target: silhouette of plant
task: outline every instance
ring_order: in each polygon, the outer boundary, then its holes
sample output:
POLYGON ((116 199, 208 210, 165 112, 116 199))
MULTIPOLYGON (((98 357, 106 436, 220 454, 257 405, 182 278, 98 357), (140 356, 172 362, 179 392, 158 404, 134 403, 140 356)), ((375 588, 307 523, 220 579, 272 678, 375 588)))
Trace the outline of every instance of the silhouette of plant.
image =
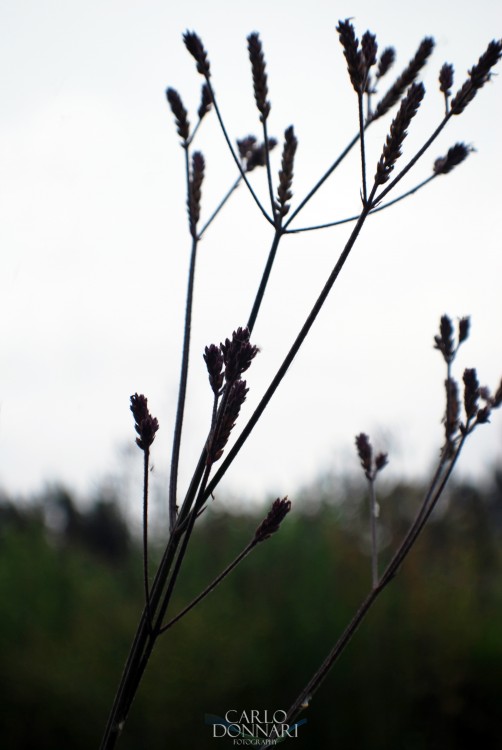
MULTIPOLYGON (((278 144, 267 132, 271 106, 265 56, 259 34, 251 33, 247 39, 255 99, 262 131, 261 142, 252 134, 236 141, 235 145, 227 130, 214 89, 209 57, 198 34, 187 30, 182 38, 203 80, 196 125, 193 129, 179 93, 170 87, 166 92, 185 158, 187 216, 191 247, 180 380, 169 480, 169 538, 150 586, 148 543, 148 482, 150 449, 160 424, 150 413, 145 396, 136 394, 130 398, 136 425, 137 443, 144 456, 143 517, 144 607, 101 743, 102 750, 111 750, 116 744, 153 650, 159 638, 215 588, 252 550, 276 533, 292 505, 287 498, 278 498, 242 553, 180 613, 167 613, 195 524, 216 487, 260 419, 303 344, 341 272, 369 216, 403 200, 443 174, 447 175, 468 157, 473 148, 458 142, 434 161, 431 175, 408 191, 391 198, 403 177, 409 173, 453 117, 459 116, 491 78, 492 69, 502 55, 502 41, 491 41, 456 93, 452 95, 454 67, 446 62, 439 72, 439 90, 444 100, 444 111, 432 133, 424 138, 422 145, 406 163, 402 163, 403 143, 425 97, 425 88, 417 78, 433 52, 435 41, 429 36, 421 42, 414 57, 375 104, 383 78, 387 76, 396 56, 393 48, 386 47, 379 56, 376 36, 367 30, 359 41, 351 20, 340 20, 337 30, 357 103, 358 132, 300 202, 293 208, 295 158, 299 144, 292 124, 285 129, 279 174, 275 181, 269 152, 278 144), (204 354, 213 401, 207 416, 207 435, 186 492, 179 494, 178 471, 186 399, 195 272, 199 242, 239 186, 244 184, 273 234, 270 250, 246 326, 237 327, 223 343, 207 345, 204 354), (228 442, 235 429, 249 388, 243 376, 259 353, 251 338, 281 241, 289 234, 316 230, 350 222, 355 225, 287 354, 246 424, 228 449, 228 442), (361 182, 361 210, 357 216, 337 218, 311 226, 297 226, 298 216, 358 143, 360 154, 361 182), (206 166, 202 152, 191 150, 201 123, 213 109, 237 171, 236 180, 202 226, 201 201, 206 166), (378 163, 369 166, 365 140, 366 130, 397 106, 397 112, 391 121, 378 163), (261 202, 252 185, 251 174, 260 167, 265 168, 268 187, 268 205, 261 202)), ((493 395, 486 387, 480 387, 475 369, 466 369, 463 375, 463 416, 458 383, 451 371, 458 348, 469 336, 469 318, 460 319, 455 343, 453 322, 444 314, 435 343, 446 363, 444 428, 445 438, 435 472, 411 525, 382 573, 379 568, 375 480, 388 461, 385 453, 374 455, 371 443, 365 432, 356 437, 356 446, 370 490, 372 555, 370 591, 332 650, 289 708, 285 722, 293 723, 315 693, 378 596, 392 580, 412 548, 438 502, 468 438, 502 404, 502 384, 493 395)))

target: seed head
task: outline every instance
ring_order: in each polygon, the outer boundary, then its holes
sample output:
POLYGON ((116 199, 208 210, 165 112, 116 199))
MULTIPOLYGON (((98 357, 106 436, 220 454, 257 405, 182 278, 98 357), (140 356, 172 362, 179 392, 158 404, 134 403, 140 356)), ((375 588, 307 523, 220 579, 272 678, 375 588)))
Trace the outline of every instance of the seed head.
POLYGON ((148 409, 148 405, 147 398, 143 395, 138 395, 137 393, 130 397, 130 408, 133 414, 135 421, 135 429, 139 436, 135 441, 141 450, 145 451, 149 449, 155 438, 155 434, 159 428, 158 420, 151 415, 148 409))
POLYGON ((400 108, 396 116, 391 125, 377 169, 375 176, 375 183, 381 185, 387 182, 398 158, 401 156, 401 147, 403 142, 407 135, 407 130, 412 119, 415 115, 425 94, 425 90, 422 84, 413 83, 410 87, 406 96, 402 101, 400 108))
POLYGON ((435 43, 433 37, 426 37, 422 41, 415 55, 404 70, 378 104, 370 119, 374 120, 385 114, 400 100, 404 93, 417 77, 420 71, 426 63, 433 50, 435 43))
POLYGON ((208 78, 210 77, 210 66, 206 51, 205 50, 201 40, 195 32, 186 31, 183 36, 183 40, 187 49, 197 62, 197 71, 201 74, 208 78))
POLYGON ((436 175, 449 173, 455 167, 464 161, 473 150, 472 146, 468 146, 463 143, 457 143, 448 150, 446 156, 439 157, 434 161, 433 171, 436 175))
POLYGON ((267 99, 268 93, 266 66, 265 60, 262 48, 262 44, 258 33, 254 32, 247 37, 249 56, 252 68, 254 94, 257 107, 261 115, 259 119, 263 122, 267 119, 271 107, 270 103, 267 99))
POLYGON ((286 129, 282 156, 281 169, 279 173, 279 184, 277 192, 278 200, 277 198, 276 207, 279 215, 284 217, 289 211, 289 202, 293 195, 291 190, 293 177, 294 160, 298 142, 292 125, 286 129))
POLYGON ((172 88, 168 88, 166 92, 166 96, 172 111, 174 115, 178 133, 183 140, 183 141, 187 141, 189 137, 189 122, 186 109, 184 107, 180 96, 176 90, 172 88))
POLYGON ((271 509, 265 518, 258 527, 255 533, 254 542, 262 542, 278 531, 281 523, 289 512, 291 508, 291 502, 286 496, 282 499, 277 498, 272 505, 271 509))
POLYGON ((473 66, 469 72, 469 77, 451 101, 451 112, 456 115, 460 114, 465 108, 474 98, 477 92, 491 77, 491 69, 499 60, 502 55, 502 40, 492 40, 488 45, 487 49, 479 59, 477 64, 473 66))

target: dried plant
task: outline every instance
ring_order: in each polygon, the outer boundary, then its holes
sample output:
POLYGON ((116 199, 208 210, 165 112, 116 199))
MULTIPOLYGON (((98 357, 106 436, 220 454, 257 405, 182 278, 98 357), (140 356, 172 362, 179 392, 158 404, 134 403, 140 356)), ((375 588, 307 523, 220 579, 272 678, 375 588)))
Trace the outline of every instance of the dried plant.
MULTIPOLYGON (((149 581, 148 531, 148 481, 150 449, 159 425, 149 411, 146 397, 136 394, 130 398, 138 444, 144 455, 143 527, 145 603, 103 737, 101 750, 114 748, 121 733, 135 695, 158 639, 218 586, 247 555, 277 532, 292 506, 288 498, 277 499, 243 551, 197 597, 177 614, 169 612, 172 596, 196 522, 205 508, 218 484, 257 424, 304 342, 344 266, 368 217, 410 196, 441 175, 449 175, 474 149, 460 141, 434 160, 430 176, 406 192, 384 201, 435 141, 453 115, 460 115, 492 75, 492 69, 502 55, 502 42, 492 40, 458 91, 452 98, 453 66, 445 62, 439 73, 439 90, 446 104, 436 127, 410 159, 403 164, 403 143, 424 98, 425 88, 417 79, 435 47, 433 38, 425 37, 413 58, 373 107, 371 101, 395 60, 394 47, 385 47, 379 58, 376 36, 367 30, 359 41, 350 18, 339 22, 337 29, 357 103, 358 132, 302 200, 293 208, 294 161, 298 143, 292 124, 285 129, 281 165, 275 187, 270 153, 278 141, 268 135, 267 125, 271 110, 266 62, 261 39, 255 31, 247 38, 254 94, 262 136, 247 135, 234 143, 227 131, 213 87, 209 57, 198 34, 188 31, 183 36, 186 47, 195 60, 198 73, 204 78, 195 128, 191 129, 188 114, 177 91, 169 87, 167 97, 184 153, 188 222, 191 244, 180 380, 169 480, 169 537, 151 585, 149 581), (186 399, 196 259, 200 240, 241 184, 245 185, 272 233, 271 246, 247 324, 235 327, 231 336, 218 345, 207 345, 203 354, 209 380, 206 436, 187 488, 181 495, 178 488, 178 469, 186 399), (350 223, 355 225, 287 354, 248 421, 235 436, 249 384, 241 376, 251 368, 258 351, 251 338, 281 241, 290 234, 350 223), (358 143, 360 149, 362 206, 358 215, 302 227, 292 223, 358 143), (201 227, 202 187, 206 165, 201 151, 191 151, 200 123, 213 110, 237 170, 236 180, 201 227), (399 104, 374 169, 368 171, 365 130, 399 104), (265 167, 269 198, 268 206, 260 201, 249 179, 259 167, 265 167)), ((445 361, 444 441, 430 483, 410 527, 382 572, 378 561, 378 507, 375 481, 389 460, 386 453, 374 453, 370 438, 363 432, 356 437, 356 449, 369 487, 371 536, 371 587, 362 604, 316 672, 292 703, 285 720, 291 724, 306 707, 377 598, 396 575, 438 503, 467 440, 479 426, 488 422, 493 410, 502 405, 502 382, 494 393, 480 385, 475 368, 466 369, 462 377, 463 391, 453 372, 457 350, 469 338, 469 317, 460 318, 456 330, 449 316, 443 315, 433 344, 445 361)))

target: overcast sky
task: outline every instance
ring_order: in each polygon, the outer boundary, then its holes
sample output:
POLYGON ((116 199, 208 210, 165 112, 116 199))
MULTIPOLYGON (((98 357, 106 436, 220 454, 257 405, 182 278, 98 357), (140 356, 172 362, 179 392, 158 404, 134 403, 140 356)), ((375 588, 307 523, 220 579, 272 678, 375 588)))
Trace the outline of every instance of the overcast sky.
MULTIPOLYGON (((501 33, 501 5, 494 0, 409 3, 257 0, 253 3, 187 0, 183 3, 121 0, 2 0, 0 7, 2 89, 0 99, 0 307, 0 486, 11 493, 28 493, 58 479, 85 495, 111 474, 141 471, 141 452, 125 450, 134 440, 129 395, 144 392, 161 426, 152 456, 159 481, 167 475, 175 409, 190 240, 186 228, 183 154, 164 92, 168 85, 178 89, 194 121, 202 81, 180 39, 185 28, 198 31, 210 56, 214 86, 232 139, 259 132, 245 37, 259 30, 267 57, 271 111, 268 131, 278 138, 293 123, 299 140, 293 190, 298 202, 357 131, 357 106, 335 30, 339 18, 353 17, 359 36, 369 27, 381 46, 396 46, 397 62, 382 90, 408 61, 425 35, 435 36, 437 47, 423 77, 428 92, 405 145, 410 156, 441 120, 443 104, 436 78, 443 61, 454 63, 458 87, 489 41, 501 33)), ((472 335, 459 356, 457 375, 467 366, 477 366, 481 382, 496 387, 502 373, 500 199, 502 84, 497 75, 431 147, 404 188, 429 175, 433 161, 459 139, 477 148, 466 163, 419 194, 369 220, 327 304, 274 401, 226 478, 226 487, 245 496, 285 495, 323 470, 355 470, 354 434, 369 431, 379 448, 390 451, 390 473, 416 476, 430 467, 441 444, 444 370, 432 343, 441 313, 472 316, 472 335)), ((207 431, 212 399, 201 354, 206 344, 219 342, 247 320, 273 234, 244 189, 239 189, 201 243, 197 273, 189 393, 181 466, 181 487, 187 481, 207 431)), ((242 421, 248 416, 282 360, 351 232, 348 225, 284 239, 253 338, 262 351, 247 374, 250 391, 242 421)), ((297 220, 296 227, 356 214, 360 206, 357 151, 297 220)), ((213 114, 203 123, 197 143, 208 163, 201 215, 207 218, 236 175, 213 114)), ((462 462, 463 472, 479 478, 502 456, 502 415, 495 413, 493 423, 473 436, 462 462)), ((390 122, 387 118, 367 131, 369 169, 377 163, 390 122)), ((255 171, 252 182, 266 201, 265 171, 255 171)), ((280 164, 279 148, 272 163, 275 176, 280 164)))

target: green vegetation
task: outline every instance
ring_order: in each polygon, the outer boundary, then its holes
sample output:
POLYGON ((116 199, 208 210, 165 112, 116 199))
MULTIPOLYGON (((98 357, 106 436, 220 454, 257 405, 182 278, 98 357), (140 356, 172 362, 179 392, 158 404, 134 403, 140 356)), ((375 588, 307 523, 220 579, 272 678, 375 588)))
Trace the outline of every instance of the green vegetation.
MULTIPOLYGON (((498 702, 502 669, 502 550, 502 474, 497 474, 488 490, 465 486, 453 488, 392 585, 380 598, 304 716, 308 719, 293 747, 315 748, 456 750, 478 746, 495 747, 501 730, 498 702)), ((322 482, 306 491, 273 539, 259 548, 213 593, 161 638, 130 713, 128 730, 120 740, 124 749, 209 748, 232 746, 231 739, 213 739, 203 714, 223 715, 228 709, 285 709, 344 628, 371 584, 365 489, 354 487, 341 491, 335 483, 322 482)), ((97 747, 143 597, 140 543, 131 537, 115 504, 99 500, 83 512, 66 492, 55 490, 22 510, 5 499, 0 505, 0 733, 3 747, 77 750, 97 747)), ((251 538, 261 517, 221 514, 209 509, 195 532, 198 539, 190 546, 171 610, 173 615, 217 575, 251 538)), ((380 498, 382 509, 382 558, 390 554, 408 524, 418 487, 392 487, 380 498)))

